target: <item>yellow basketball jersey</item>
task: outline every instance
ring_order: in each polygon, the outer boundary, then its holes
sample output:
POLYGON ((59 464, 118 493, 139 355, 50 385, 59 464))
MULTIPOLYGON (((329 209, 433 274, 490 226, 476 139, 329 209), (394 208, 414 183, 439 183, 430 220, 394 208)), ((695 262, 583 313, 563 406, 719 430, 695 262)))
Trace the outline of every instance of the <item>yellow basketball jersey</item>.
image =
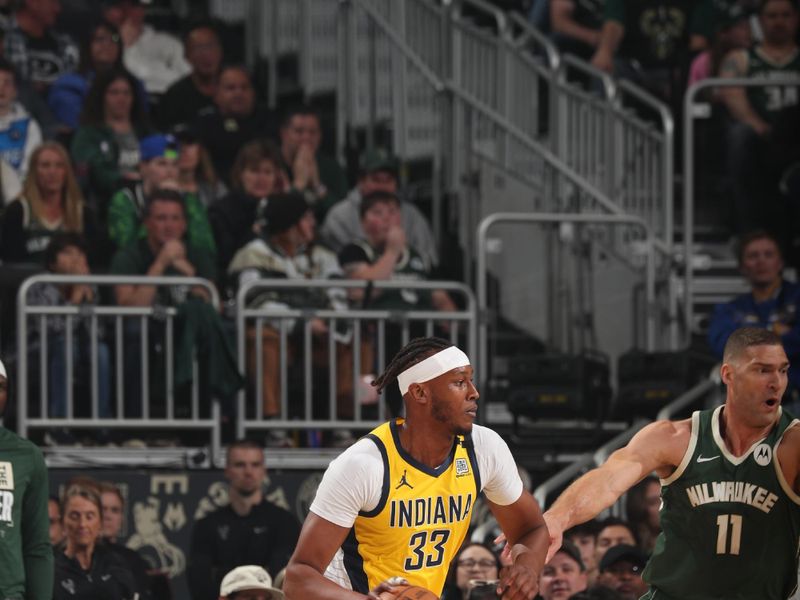
POLYGON ((367 436, 376 444, 383 458, 384 470, 381 499, 372 511, 359 513, 343 547, 345 568, 355 591, 366 593, 377 584, 393 576, 404 576, 411 584, 425 587, 440 596, 449 565, 463 541, 469 527, 471 512, 480 489, 480 478, 470 436, 457 437, 448 459, 435 470, 420 463, 404 451, 399 440, 399 428, 404 420, 398 419, 379 426, 367 436))

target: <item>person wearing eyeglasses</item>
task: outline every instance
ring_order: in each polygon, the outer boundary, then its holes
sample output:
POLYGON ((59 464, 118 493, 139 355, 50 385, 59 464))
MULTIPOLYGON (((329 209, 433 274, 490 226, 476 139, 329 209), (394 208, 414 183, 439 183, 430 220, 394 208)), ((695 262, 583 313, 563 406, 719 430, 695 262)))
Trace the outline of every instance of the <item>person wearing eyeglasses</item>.
POLYGON ((484 582, 497 582, 499 575, 500 564, 498 557, 486 546, 476 542, 464 544, 452 563, 443 597, 447 600, 467 600, 472 589, 484 582))
POLYGON ((603 556, 600 562, 600 574, 598 578, 598 583, 617 592, 623 600, 637 600, 648 591, 648 585, 642 580, 642 572, 647 562, 647 555, 637 547, 625 544, 621 544, 610 548, 603 556))

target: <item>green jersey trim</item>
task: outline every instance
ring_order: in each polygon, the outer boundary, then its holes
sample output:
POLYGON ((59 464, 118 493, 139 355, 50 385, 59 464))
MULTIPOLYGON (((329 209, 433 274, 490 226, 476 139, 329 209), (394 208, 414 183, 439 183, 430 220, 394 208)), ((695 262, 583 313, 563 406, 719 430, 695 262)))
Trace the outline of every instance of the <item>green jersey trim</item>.
POLYGON ((800 496, 798 496, 786 480, 779 462, 778 452, 778 448, 784 437, 787 431, 799 424, 800 424, 800 420, 794 419, 786 428, 773 449, 773 461, 779 483, 784 493, 796 504, 800 505, 800 496))
MULTIPOLYGON (((798 56, 800 49, 796 49, 792 54, 782 61, 776 61, 763 52, 763 48, 760 46, 756 46, 753 50, 754 52, 759 58, 772 67, 780 69, 785 67, 792 63, 798 56)), ((749 60, 748 62, 748 69, 749 67, 749 60)))
MULTIPOLYGON (((763 443, 767 436, 755 441, 747 451, 738 457, 734 456, 727 447, 721 435, 719 423, 720 416, 724 405, 714 410, 711 419, 711 426, 713 439, 724 457, 730 462, 737 466, 743 463, 749 457, 756 447, 763 443)), ((778 414, 775 424, 779 422, 782 415, 782 407, 779 407, 778 414)))
POLYGON ((690 439, 686 450, 680 463, 672 474, 668 477, 660 480, 662 487, 667 486, 676 481, 684 472, 690 463, 697 445, 700 428, 700 412, 696 411, 692 413, 691 422, 691 426, 690 439))

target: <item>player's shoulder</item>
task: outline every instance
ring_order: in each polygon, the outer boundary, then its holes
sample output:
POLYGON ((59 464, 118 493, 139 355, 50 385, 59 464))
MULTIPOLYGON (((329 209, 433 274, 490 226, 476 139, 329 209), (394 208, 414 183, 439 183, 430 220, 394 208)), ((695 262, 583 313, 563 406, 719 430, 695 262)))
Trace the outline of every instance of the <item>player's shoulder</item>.
POLYGON ((378 444, 382 442, 376 439, 366 436, 361 438, 345 450, 331 462, 330 466, 335 466, 340 469, 351 468, 360 471, 364 469, 364 467, 371 468, 378 466, 383 466, 383 458, 381 450, 378 444))
POLYGON ((42 450, 35 444, 29 440, 21 437, 15 433, 1 426, 0 427, 0 448, 7 449, 12 449, 18 452, 30 453, 35 458, 43 458, 42 450))

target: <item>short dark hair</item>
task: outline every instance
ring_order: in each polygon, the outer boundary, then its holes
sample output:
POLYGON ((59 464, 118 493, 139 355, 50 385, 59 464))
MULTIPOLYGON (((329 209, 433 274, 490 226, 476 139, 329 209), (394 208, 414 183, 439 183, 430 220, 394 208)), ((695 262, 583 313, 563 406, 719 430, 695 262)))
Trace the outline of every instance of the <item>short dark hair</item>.
POLYGON ((781 256, 783 255, 781 244, 776 236, 766 230, 761 229, 757 229, 744 234, 739 241, 737 248, 737 257, 739 266, 741 267, 746 249, 752 243, 761 240, 768 240, 773 242, 781 256))
POLYGON ((309 104, 296 104, 291 106, 284 112, 279 126, 283 129, 283 128, 287 127, 292 118, 298 115, 315 117, 321 124, 321 116, 318 110, 309 104))
POLYGON ((258 450, 262 452, 264 451, 263 445, 257 441, 249 438, 245 438, 234 441, 227 449, 226 456, 226 465, 228 461, 231 452, 236 449, 249 449, 258 450))
POLYGON ((386 191, 375 191, 362 198, 359 209, 359 214, 361 218, 375 205, 381 203, 394 203, 399 206, 400 205, 400 201, 397 195, 386 191))
POLYGON ((574 526, 565 531, 563 536, 565 539, 569 539, 573 536, 581 536, 588 535, 596 538, 599 531, 599 523, 595 518, 588 521, 574 526))
POLYGON ((59 254, 67 247, 74 246, 81 250, 84 254, 88 253, 87 248, 87 244, 82 235, 76 232, 58 232, 52 236, 46 249, 44 255, 44 267, 49 271, 56 261, 59 254))
POLYGON ((147 199, 145 206, 144 214, 145 218, 149 217, 154 203, 159 202, 171 202, 179 204, 185 216, 185 207, 183 198, 180 192, 176 190, 163 188, 158 188, 153 191, 147 199))
POLYGON ((6 72, 10 73, 13 79, 15 84, 18 82, 18 77, 16 67, 7 59, 3 57, 0 57, 0 71, 6 72))
POLYGON ((782 346, 781 338, 774 332, 766 329, 753 327, 744 327, 736 330, 730 335, 725 345, 723 355, 723 362, 729 362, 741 355, 745 349, 757 346, 782 346))
POLYGON ((633 525, 628 521, 618 517, 610 516, 598 522, 597 536, 601 535, 600 534, 605 528, 613 526, 619 526, 624 527, 629 530, 634 540, 634 545, 639 545, 639 539, 638 534, 633 525))
POLYGON ((206 29, 211 31, 217 39, 217 41, 221 43, 219 22, 217 20, 207 17, 198 17, 191 19, 183 29, 182 27, 181 36, 183 44, 186 45, 191 34, 193 32, 200 29, 206 29))
MULTIPOLYGON (((761 0, 758 4, 757 10, 757 14, 760 16, 763 12, 768 4, 777 0, 761 0)), ((793 11, 798 12, 798 7, 795 0, 781 0, 788 3, 792 7, 793 11)))

